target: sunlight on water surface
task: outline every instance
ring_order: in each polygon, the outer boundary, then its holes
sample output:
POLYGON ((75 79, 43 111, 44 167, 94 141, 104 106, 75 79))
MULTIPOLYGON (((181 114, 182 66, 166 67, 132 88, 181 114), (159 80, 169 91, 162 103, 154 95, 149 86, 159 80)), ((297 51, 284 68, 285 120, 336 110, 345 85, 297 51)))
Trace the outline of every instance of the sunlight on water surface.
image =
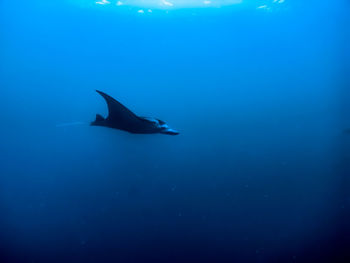
MULTIPOLYGON (((250 0, 97 0, 90 2, 92 0, 81 0, 85 4, 92 4, 102 6, 109 6, 124 7, 126 6, 139 8, 158 9, 169 9, 192 8, 218 8, 226 6, 230 6, 240 4, 253 4, 256 8, 261 9, 270 10, 274 6, 285 3, 285 0, 268 0, 264 1, 250 0)), ((142 11, 139 13, 143 13, 142 11)))

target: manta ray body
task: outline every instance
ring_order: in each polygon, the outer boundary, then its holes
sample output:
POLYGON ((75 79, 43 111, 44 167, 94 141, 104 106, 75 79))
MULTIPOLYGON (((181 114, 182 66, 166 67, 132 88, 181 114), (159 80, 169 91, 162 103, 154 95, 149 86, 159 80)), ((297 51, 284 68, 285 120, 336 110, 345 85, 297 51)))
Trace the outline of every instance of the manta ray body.
POLYGON ((96 90, 105 100, 107 104, 108 108, 108 116, 105 118, 100 115, 101 114, 96 114, 96 120, 90 123, 93 126, 102 126, 121 130, 136 134, 151 134, 158 133, 172 135, 177 135, 180 133, 175 130, 170 128, 164 121, 154 118, 146 117, 140 117, 135 114, 119 102, 113 98, 102 91, 96 90))

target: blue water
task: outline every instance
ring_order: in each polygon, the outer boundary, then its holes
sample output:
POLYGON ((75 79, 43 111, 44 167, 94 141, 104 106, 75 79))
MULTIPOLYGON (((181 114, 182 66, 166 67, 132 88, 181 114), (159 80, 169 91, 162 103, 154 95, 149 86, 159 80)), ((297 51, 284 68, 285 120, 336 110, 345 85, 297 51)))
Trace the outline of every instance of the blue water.
POLYGON ((278 5, 270 1, 246 0, 239 4, 218 8, 162 9, 139 14, 137 6, 119 8, 114 5, 97 5, 92 1, 19 1, 1 0, 0 5, 0 113, 1 119, 0 142, 0 263, 35 262, 130 262, 134 263, 257 262, 349 262, 349 177, 350 146, 349 69, 350 1, 286 1, 278 5), (98 112, 106 117, 107 108, 96 88, 112 95, 139 115, 160 118, 181 132, 179 136, 155 135, 137 135, 111 129, 88 126, 98 112), (269 8, 257 8, 266 4, 269 8))

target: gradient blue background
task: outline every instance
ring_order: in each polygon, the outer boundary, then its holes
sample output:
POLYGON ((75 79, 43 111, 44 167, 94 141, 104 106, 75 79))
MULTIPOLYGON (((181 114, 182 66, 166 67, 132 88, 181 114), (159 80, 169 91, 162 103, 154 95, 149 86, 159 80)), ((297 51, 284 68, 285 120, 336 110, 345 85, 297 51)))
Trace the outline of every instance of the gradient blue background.
POLYGON ((10 262, 219 262, 346 262, 349 245, 349 149, 350 145, 349 94, 349 1, 288 1, 268 11, 255 8, 269 1, 245 0, 242 4, 218 9, 155 10, 152 14, 138 14, 135 9, 76 4, 72 1, 18 1, 0 0, 0 7, 0 239, 0 262, 10 262), (106 104, 94 89, 105 91, 142 116, 153 116, 167 121, 170 126, 182 132, 180 136, 150 135, 134 135, 115 130, 89 126, 96 113, 107 114, 106 104))

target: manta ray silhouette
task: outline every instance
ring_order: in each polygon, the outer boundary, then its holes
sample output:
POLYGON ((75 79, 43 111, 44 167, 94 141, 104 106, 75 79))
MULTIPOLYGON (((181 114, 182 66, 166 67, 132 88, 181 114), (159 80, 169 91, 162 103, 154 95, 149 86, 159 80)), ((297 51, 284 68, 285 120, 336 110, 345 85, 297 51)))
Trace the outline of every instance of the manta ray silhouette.
POLYGON ((102 91, 96 90, 102 97, 106 100, 108 108, 108 118, 103 118, 100 114, 96 114, 96 120, 90 123, 93 126, 102 126, 121 130, 137 134, 148 134, 159 133, 171 135, 178 135, 179 132, 170 128, 164 121, 154 118, 144 117, 140 117, 135 114, 116 100, 102 91))

